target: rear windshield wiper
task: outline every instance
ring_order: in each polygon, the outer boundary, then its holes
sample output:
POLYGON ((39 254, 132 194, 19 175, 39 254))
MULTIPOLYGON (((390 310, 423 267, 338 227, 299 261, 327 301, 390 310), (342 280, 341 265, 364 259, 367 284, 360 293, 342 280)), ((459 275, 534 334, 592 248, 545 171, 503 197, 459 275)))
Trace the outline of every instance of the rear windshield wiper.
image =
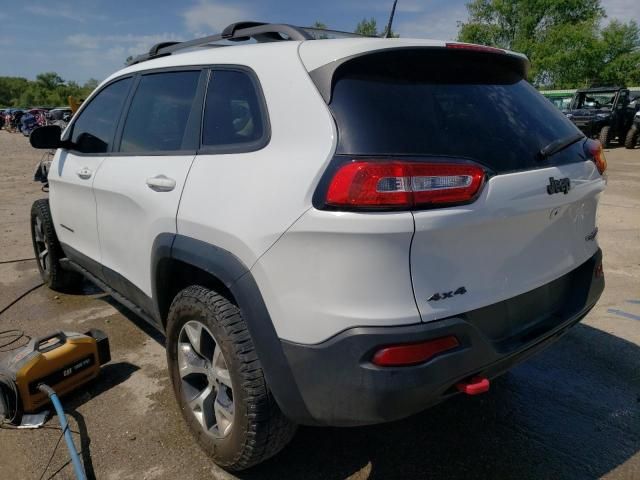
POLYGON ((538 156, 540 160, 548 158, 571 145, 586 137, 581 132, 577 132, 569 136, 556 140, 555 140, 544 147, 538 152, 538 156))

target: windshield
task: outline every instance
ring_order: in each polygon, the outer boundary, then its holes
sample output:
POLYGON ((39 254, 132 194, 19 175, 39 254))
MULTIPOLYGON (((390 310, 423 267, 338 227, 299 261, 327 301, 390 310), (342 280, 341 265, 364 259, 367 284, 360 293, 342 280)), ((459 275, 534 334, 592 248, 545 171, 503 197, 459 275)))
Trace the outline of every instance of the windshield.
POLYGON ((337 154, 372 155, 439 156, 474 159, 497 172, 507 172, 539 167, 551 163, 578 161, 575 148, 570 148, 543 162, 536 156, 541 149, 555 140, 574 135, 578 130, 558 109, 531 86, 513 64, 514 60, 506 55, 448 51, 444 49, 415 49, 383 52, 359 57, 346 63, 336 71, 330 107, 336 120, 339 136, 337 154))
POLYGON ((574 109, 587 109, 589 110, 612 109, 616 97, 617 91, 611 91, 609 92, 584 92, 576 94, 576 97, 574 105, 574 109))

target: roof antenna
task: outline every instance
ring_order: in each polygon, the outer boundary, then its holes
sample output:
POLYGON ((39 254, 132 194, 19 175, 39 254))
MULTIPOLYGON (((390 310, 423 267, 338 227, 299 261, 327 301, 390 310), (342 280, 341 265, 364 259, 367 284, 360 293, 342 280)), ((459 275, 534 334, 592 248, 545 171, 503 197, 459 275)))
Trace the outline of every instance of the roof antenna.
POLYGON ((390 38, 392 25, 393 22, 396 9, 397 1, 399 0, 394 0, 393 6, 391 12, 388 23, 385 33, 384 38, 390 38))

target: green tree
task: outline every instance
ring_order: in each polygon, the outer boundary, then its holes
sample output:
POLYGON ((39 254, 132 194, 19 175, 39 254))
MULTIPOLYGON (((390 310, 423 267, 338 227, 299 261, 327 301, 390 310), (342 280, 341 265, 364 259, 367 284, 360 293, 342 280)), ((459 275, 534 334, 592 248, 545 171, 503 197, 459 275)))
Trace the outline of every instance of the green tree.
MULTIPOLYGON (((368 19, 364 18, 357 25, 354 33, 361 35, 370 36, 377 36, 385 34, 383 33, 379 34, 377 26, 377 22, 375 18, 368 19)), ((400 36, 391 29, 389 37, 393 38, 397 38, 400 36)), ((386 27, 383 29, 386 30, 386 27)))
POLYGON ((78 99, 84 99, 98 86, 98 80, 90 79, 82 86, 74 81, 65 82, 56 72, 46 72, 37 76, 35 82, 19 77, 0 77, 0 107, 62 106, 68 104, 68 97, 72 96, 78 99))
POLYGON ((459 24, 459 40, 468 42, 485 44, 519 51, 527 54, 536 42, 536 36, 545 33, 548 29, 564 25, 588 21, 598 21, 604 17, 604 11, 600 4, 600 0, 471 0, 467 5, 470 20, 459 24))
POLYGON ((53 90, 60 85, 64 84, 64 80, 55 72, 47 72, 45 73, 41 73, 36 76, 36 83, 37 83, 47 90, 53 90))
POLYGON ((466 5, 470 16, 467 22, 460 23, 458 37, 460 41, 490 45, 525 53, 531 60, 530 81, 539 86, 563 88, 571 88, 589 85, 593 83, 609 83, 628 84, 640 81, 640 32, 636 22, 622 23, 614 20, 605 27, 601 27, 605 14, 599 0, 472 0, 466 5))
POLYGON ((536 85, 560 88, 573 88, 591 85, 596 82, 601 68, 602 46, 598 38, 598 25, 593 21, 586 21, 572 24, 557 25, 546 30, 529 49, 527 53, 531 61, 530 77, 536 85))
POLYGON ((602 65, 597 76, 601 83, 621 85, 640 85, 640 28, 636 22, 632 21, 624 23, 615 20, 602 29, 601 36, 602 65))
POLYGON ((81 89, 81 98, 85 99, 96 89, 99 84, 99 81, 93 78, 91 78, 85 82, 81 89))
POLYGON ((128 66, 133 59, 133 57, 134 56, 130 55, 125 59, 124 64, 126 66, 128 66))
MULTIPOLYGON (((316 21, 312 26, 312 28, 319 30, 327 30, 328 26, 324 23, 319 21, 316 21)), ((316 38, 319 39, 327 39, 330 37, 326 34, 322 33, 320 34, 315 34, 316 38)))
POLYGON ((0 107, 5 106, 18 106, 19 97, 29 84, 29 82, 26 78, 18 77, 0 77, 0 107))
POLYGON ((354 32, 355 33, 360 35, 371 36, 377 36, 378 34, 377 27, 377 23, 375 17, 368 20, 365 18, 358 23, 354 32))

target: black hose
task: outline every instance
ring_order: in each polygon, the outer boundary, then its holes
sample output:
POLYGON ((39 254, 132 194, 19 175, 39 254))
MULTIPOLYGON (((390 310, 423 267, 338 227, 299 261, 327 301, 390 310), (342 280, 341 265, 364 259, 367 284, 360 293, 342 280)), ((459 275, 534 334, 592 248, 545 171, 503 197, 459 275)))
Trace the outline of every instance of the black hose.
POLYGON ((13 423, 18 415, 18 410, 19 394, 14 379, 0 372, 0 424, 6 423, 13 423), (10 400, 11 400, 9 394, 13 394, 14 405, 11 405, 10 400), (5 392, 8 394, 5 396, 5 392))
POLYGON ((40 287, 44 285, 44 282, 41 283, 31 288, 19 296, 1 310, 0 311, 0 315, 1 315, 18 302, 23 298, 40 287))
POLYGON ((8 264, 17 263, 28 261, 35 260, 35 258, 24 258, 20 259, 16 259, 3 261, 0 261, 0 265, 8 264))
POLYGON ((6 347, 10 346, 24 338, 27 339, 27 343, 30 339, 30 336, 25 335, 23 331, 18 329, 9 329, 11 330, 0 331, 0 347, 0 352, 10 351, 20 347, 24 345, 24 344, 7 349, 6 347), (2 344, 1 341, 7 339, 9 339, 2 344))

